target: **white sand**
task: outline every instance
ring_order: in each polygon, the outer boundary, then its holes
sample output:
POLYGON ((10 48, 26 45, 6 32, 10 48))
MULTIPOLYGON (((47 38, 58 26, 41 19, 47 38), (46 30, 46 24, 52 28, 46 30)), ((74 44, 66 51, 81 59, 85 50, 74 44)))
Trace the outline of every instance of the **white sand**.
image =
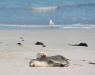
POLYGON ((36 30, 38 29, 35 29, 31 30, 0 30, 0 75, 40 75, 38 74, 43 75, 95 75, 95 65, 91 64, 87 63, 89 62, 91 62, 95 63, 95 29, 74 29, 62 30, 52 29, 50 30, 46 29, 42 29, 36 30), (39 67, 33 68, 29 67, 29 62, 31 58, 36 58, 36 54, 41 51, 44 52, 45 52, 49 55, 57 55, 59 54, 64 56, 70 59, 70 66, 68 67, 54 68, 56 67, 39 67), (86 42, 88 45, 88 47, 79 47, 71 46, 68 44, 72 44, 79 43, 82 42, 86 42), (35 42, 38 42, 36 41, 40 41, 46 44, 46 48, 44 48, 40 46, 35 46, 35 42), (22 46, 18 46, 17 43, 20 42, 24 45, 22 46), (23 43, 20 38, 21 37, 25 38, 24 39, 23 43))

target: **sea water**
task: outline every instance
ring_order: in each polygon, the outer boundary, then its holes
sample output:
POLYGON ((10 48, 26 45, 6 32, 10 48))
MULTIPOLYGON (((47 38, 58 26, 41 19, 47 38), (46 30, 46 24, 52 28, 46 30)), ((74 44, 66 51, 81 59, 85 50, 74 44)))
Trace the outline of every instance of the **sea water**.
POLYGON ((0 29, 4 28, 8 29, 6 28, 15 28, 16 26, 19 27, 39 27, 37 26, 41 27, 46 26, 47 28, 47 24, 48 26, 50 20, 52 19, 52 21, 53 21, 55 25, 59 25, 65 28, 69 28, 74 27, 72 28, 82 27, 91 28, 95 27, 95 0, 0 0, 0 27, 1 27, 0 29))

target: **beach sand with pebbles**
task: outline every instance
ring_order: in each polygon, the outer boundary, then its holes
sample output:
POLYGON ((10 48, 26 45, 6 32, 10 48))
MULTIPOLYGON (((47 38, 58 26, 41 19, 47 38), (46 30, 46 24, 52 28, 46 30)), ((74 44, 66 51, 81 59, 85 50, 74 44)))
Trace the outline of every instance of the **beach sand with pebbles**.
POLYGON ((33 29, 29 30, 0 30, 0 74, 5 75, 29 75, 33 74, 38 75, 60 75, 95 75, 95 29, 33 29), (38 52, 45 52, 48 56, 57 55, 61 55, 69 59, 69 63, 70 63, 68 67, 29 67, 29 62, 31 59, 35 59, 38 52), (80 42, 87 43, 88 47, 82 46, 72 46, 70 45, 77 44, 82 43, 80 42), (36 45, 34 44, 38 41, 39 41, 45 44, 46 47, 44 47, 40 45, 36 45))

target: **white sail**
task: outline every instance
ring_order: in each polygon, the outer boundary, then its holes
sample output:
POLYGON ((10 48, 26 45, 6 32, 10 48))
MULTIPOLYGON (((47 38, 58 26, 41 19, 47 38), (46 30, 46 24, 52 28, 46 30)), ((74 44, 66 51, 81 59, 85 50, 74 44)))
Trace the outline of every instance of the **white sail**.
POLYGON ((62 26, 58 25, 55 25, 55 24, 52 20, 51 18, 49 22, 49 27, 56 28, 60 28, 62 26))
POLYGON ((51 19, 49 23, 50 26, 54 25, 54 23, 51 19))

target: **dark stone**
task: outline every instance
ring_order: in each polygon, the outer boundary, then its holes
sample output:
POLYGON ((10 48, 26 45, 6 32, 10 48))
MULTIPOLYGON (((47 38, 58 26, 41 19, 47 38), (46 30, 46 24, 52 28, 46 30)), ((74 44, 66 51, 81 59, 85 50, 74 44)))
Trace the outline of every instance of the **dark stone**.
POLYGON ((17 45, 21 46, 22 44, 21 43, 17 43, 17 45))
POLYGON ((21 41, 24 41, 23 37, 20 37, 21 41))
POLYGON ((89 62, 87 63, 95 65, 95 62, 89 62))
POLYGON ((25 40, 20 40, 23 41, 25 40))
POLYGON ((78 46, 83 46, 88 47, 87 43, 79 43, 78 46))
POLYGON ((72 45, 73 46, 83 46, 88 47, 87 43, 81 43, 72 45))
POLYGON ((44 43, 38 41, 38 42, 35 43, 35 45, 41 45, 42 47, 46 47, 44 44, 44 43))

